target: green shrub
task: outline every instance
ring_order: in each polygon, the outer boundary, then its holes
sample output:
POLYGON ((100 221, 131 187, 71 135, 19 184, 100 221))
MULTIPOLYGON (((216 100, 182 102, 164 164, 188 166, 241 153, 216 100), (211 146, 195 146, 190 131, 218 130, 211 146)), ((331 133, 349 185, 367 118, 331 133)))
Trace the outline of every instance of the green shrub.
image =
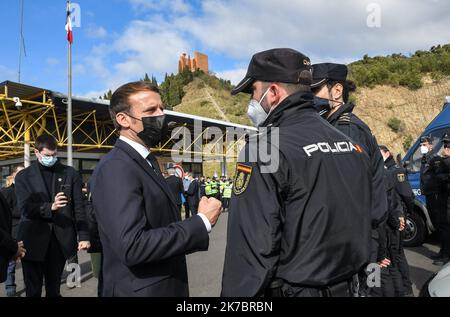
POLYGON ((393 131, 396 133, 400 132, 402 128, 402 121, 399 119, 395 117, 389 119, 387 124, 391 129, 393 131))
POLYGON ((405 137, 403 144, 403 148, 405 152, 409 150, 411 146, 413 141, 414 141, 412 136, 410 135, 409 135, 405 137))

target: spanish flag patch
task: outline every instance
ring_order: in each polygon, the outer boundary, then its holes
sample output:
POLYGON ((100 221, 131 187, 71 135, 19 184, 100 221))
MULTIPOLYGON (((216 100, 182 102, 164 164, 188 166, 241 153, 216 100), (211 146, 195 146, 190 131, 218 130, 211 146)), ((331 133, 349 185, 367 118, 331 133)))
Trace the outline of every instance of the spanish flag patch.
POLYGON ((245 192, 248 186, 251 177, 252 171, 252 167, 250 166, 238 163, 236 168, 236 172, 235 177, 233 189, 234 194, 238 196, 245 192))

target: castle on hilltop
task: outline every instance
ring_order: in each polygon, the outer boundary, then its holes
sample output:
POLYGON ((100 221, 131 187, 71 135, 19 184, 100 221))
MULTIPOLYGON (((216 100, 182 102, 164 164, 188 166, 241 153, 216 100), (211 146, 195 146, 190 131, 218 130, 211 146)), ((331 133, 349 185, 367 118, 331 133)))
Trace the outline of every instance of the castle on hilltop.
POLYGON ((180 56, 178 69, 179 73, 186 69, 191 70, 189 71, 194 72, 198 69, 202 70, 204 73, 208 74, 209 69, 208 62, 208 56, 199 52, 195 51, 194 53, 194 57, 192 60, 189 54, 188 56, 185 52, 180 56))

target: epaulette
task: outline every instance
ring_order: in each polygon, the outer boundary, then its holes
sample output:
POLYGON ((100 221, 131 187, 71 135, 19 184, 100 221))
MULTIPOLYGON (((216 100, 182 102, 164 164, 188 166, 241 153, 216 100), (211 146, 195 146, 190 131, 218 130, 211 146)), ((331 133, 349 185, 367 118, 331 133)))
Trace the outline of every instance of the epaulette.
POLYGON ((339 118, 337 121, 339 124, 344 124, 346 125, 350 124, 351 120, 351 113, 343 113, 339 118))

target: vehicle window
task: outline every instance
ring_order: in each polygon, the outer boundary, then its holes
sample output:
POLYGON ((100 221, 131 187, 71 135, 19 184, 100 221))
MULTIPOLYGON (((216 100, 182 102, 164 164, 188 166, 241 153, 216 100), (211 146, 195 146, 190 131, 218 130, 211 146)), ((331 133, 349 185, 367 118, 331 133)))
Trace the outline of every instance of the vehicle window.
MULTIPOLYGON (((406 166, 406 167, 409 173, 413 173, 420 172, 421 163, 422 155, 420 151, 420 144, 417 144, 413 154, 409 161, 411 162, 406 166)), ((433 146, 433 154, 436 153, 441 153, 443 146, 441 140, 441 139, 445 133, 449 133, 450 135, 450 127, 446 127, 448 128, 439 129, 432 132, 431 134, 433 141, 432 140, 433 146)))

